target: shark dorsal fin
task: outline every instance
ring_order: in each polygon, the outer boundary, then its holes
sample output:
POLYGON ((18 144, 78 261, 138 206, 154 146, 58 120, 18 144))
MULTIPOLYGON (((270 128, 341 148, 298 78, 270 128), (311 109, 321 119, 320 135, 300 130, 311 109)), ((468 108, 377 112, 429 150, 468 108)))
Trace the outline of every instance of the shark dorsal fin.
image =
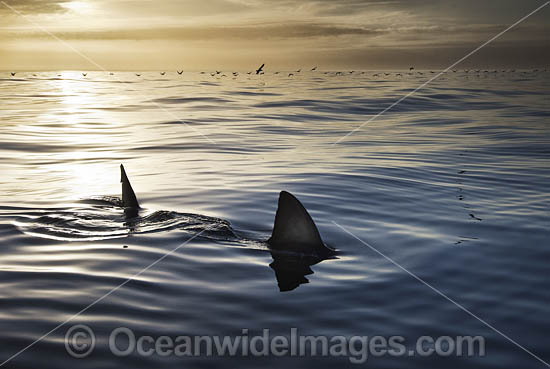
POLYGON ((125 208, 129 208, 138 209, 139 205, 135 194, 133 190, 124 168, 122 164, 120 166, 121 173, 122 193, 122 203, 125 208))
POLYGON ((275 217, 273 232, 271 238, 267 241, 273 249, 289 251, 316 251, 325 247, 318 230, 310 215, 298 199, 288 192, 282 190, 279 195, 278 208, 275 217))

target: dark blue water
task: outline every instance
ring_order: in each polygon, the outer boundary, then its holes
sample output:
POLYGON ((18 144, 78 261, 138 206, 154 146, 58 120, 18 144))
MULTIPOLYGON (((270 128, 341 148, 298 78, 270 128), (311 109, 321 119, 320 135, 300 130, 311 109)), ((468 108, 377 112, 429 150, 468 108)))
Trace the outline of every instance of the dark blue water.
POLYGON ((493 368, 500 367, 543 368, 549 360, 550 255, 550 73, 521 71, 512 73, 447 73, 369 124, 364 122, 427 80, 427 74, 373 76, 374 72, 340 75, 309 72, 289 77, 282 75, 212 77, 208 74, 115 73, 90 72, 85 78, 76 72, 0 74, 0 305, 0 361, 8 368, 43 368, 261 367, 355 367, 348 355, 260 356, 249 355, 115 356, 109 348, 109 334, 118 327, 130 328, 138 336, 254 336, 269 328, 271 336, 290 336, 293 327, 302 335, 405 337, 408 351, 420 336, 483 336, 486 355, 370 356, 362 366, 381 368, 493 368), (293 192, 311 213, 325 242, 339 250, 337 257, 310 266, 278 268, 264 242, 270 235, 280 190, 293 192), (138 219, 129 222, 115 202, 120 190, 118 165, 123 162, 144 210, 138 219), (89 326, 96 335, 96 347, 88 357, 79 360, 68 355, 64 342, 68 329, 77 323, 89 326), (297 285, 282 292, 279 278, 295 280, 297 285))

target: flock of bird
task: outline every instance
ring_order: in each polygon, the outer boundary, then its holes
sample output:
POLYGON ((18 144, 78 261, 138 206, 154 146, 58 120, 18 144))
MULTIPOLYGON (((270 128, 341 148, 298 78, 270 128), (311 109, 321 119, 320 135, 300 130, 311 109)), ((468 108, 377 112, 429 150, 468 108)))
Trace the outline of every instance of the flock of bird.
MULTIPOLYGON (((417 75, 444 73, 450 72, 455 73, 460 72, 457 70, 431 71, 415 71, 415 67, 409 67, 409 72, 405 73, 395 72, 383 72, 373 73, 371 77, 386 77, 393 74, 397 77, 403 77, 405 74, 411 76, 416 74, 417 75)), ((491 70, 473 69, 466 69, 461 71, 463 73, 470 74, 474 74, 479 77, 482 74, 495 73, 515 73, 516 69, 491 70)), ((330 71, 324 72, 325 75, 331 74, 336 75, 350 75, 354 74, 363 75, 368 73, 365 71, 330 71)), ((246 72, 246 74, 250 75, 255 72, 256 75, 261 75, 265 74, 264 69, 265 64, 262 64, 259 68, 254 71, 246 72)), ((546 69, 533 69, 529 71, 523 70, 518 73, 524 74, 542 72, 546 72, 546 69)), ((217 70, 209 74, 213 77, 227 77, 227 75, 217 70)), ((302 72, 302 68, 288 73, 288 78, 302 72)), ((234 78, 238 76, 240 72, 231 72, 234 78)), ((185 70, 176 70, 178 75, 182 75, 185 70)), ((311 72, 317 71, 317 66, 310 69, 311 72)), ((81 76, 86 77, 88 73, 83 71, 81 76)), ((272 74, 277 75, 284 72, 277 71, 272 74)), ((14 77, 18 72, 11 72, 11 76, 14 77)), ((140 77, 142 73, 135 73, 136 77, 140 77)), ((163 76, 167 73, 163 71, 159 74, 163 76)), ((199 74, 207 74, 204 71, 199 74)), ((114 75, 113 71, 108 74, 114 75)), ((58 78, 63 75, 58 74, 58 78)), ((33 76, 37 76, 35 73, 33 76)))

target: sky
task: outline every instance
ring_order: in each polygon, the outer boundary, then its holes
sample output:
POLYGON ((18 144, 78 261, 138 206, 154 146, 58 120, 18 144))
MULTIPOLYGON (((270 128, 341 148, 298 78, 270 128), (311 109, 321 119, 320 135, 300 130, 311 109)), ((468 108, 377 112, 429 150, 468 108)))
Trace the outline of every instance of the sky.
MULTIPOLYGON (((227 0, 0 0, 0 70, 176 70, 204 70, 221 69, 252 70, 262 63, 269 69, 288 70, 316 66, 325 70, 348 69, 404 69, 414 65, 417 69, 442 69, 448 66, 544 3, 537 0, 227 0)), ((529 68, 550 67, 550 4, 461 64, 457 68, 529 68)))

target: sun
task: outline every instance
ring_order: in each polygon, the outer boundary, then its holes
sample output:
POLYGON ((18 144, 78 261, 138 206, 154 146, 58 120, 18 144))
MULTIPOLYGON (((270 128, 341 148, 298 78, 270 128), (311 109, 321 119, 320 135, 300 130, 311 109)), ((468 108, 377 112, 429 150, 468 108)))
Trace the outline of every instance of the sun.
POLYGON ((91 10, 91 5, 88 3, 84 1, 72 1, 67 3, 63 3, 62 6, 72 11, 79 13, 85 13, 91 10))

